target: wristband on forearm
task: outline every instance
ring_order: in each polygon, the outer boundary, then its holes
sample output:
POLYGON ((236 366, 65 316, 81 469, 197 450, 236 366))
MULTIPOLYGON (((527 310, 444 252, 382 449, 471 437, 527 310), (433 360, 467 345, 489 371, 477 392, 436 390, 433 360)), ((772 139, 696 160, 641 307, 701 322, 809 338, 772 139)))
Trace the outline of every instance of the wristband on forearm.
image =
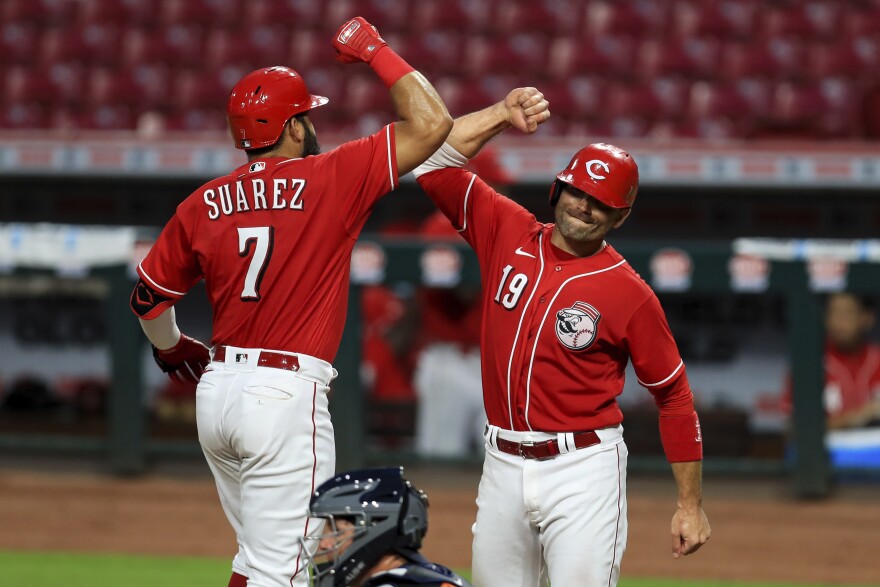
POLYGON ((413 171, 414 176, 417 178, 426 173, 440 169, 447 168, 462 168, 470 161, 463 155, 447 143, 444 143, 432 156, 413 171))
POLYGON ((660 437, 668 462, 680 462, 701 460, 703 455, 701 429, 696 411, 683 416, 660 416, 659 421, 660 437))
POLYGON ((389 47, 385 46, 380 48, 369 62, 370 66, 389 90, 401 77, 416 70, 389 47))

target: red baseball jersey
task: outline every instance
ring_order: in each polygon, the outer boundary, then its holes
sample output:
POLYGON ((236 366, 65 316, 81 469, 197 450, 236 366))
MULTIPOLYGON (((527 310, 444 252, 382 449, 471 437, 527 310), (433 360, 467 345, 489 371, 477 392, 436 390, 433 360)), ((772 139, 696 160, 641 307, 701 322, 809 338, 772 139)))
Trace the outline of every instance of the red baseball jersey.
POLYGON ((138 269, 139 275, 161 293, 177 300, 204 277, 213 313, 212 343, 298 352, 332 362, 338 349, 346 316, 351 250, 377 198, 395 188, 398 179, 393 124, 374 135, 342 145, 324 154, 297 159, 267 158, 252 161, 200 187, 181 204, 138 269))
POLYGON ((619 424, 623 418, 615 398, 623 391, 626 363, 631 359, 640 382, 654 393, 662 415, 693 414, 693 398, 687 385, 674 385, 685 369, 661 307, 653 291, 609 244, 592 257, 578 258, 559 249, 549 242, 554 225, 539 223, 532 214, 513 201, 500 195, 469 171, 451 168, 423 174, 418 181, 476 252, 481 266, 483 321, 481 336, 484 400, 489 423, 506 429, 563 432, 601 428, 619 424))
MULTIPOLYGON (((880 345, 869 343, 852 353, 843 352, 830 344, 825 344, 824 359, 825 382, 824 391, 824 401, 826 414, 836 416, 861 409, 876 399, 880 399, 880 345)), ((790 373, 786 380, 781 406, 784 411, 792 412, 792 383, 790 373)))

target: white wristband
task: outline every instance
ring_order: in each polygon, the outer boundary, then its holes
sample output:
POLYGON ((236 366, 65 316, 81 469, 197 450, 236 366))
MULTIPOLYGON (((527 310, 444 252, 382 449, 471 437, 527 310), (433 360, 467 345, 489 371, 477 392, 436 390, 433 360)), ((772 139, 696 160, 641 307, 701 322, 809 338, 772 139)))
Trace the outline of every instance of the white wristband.
POLYGON ((413 174, 417 178, 423 174, 440 169, 449 167, 460 168, 467 164, 469 160, 455 149, 445 142, 436 152, 423 163, 413 170, 413 174))

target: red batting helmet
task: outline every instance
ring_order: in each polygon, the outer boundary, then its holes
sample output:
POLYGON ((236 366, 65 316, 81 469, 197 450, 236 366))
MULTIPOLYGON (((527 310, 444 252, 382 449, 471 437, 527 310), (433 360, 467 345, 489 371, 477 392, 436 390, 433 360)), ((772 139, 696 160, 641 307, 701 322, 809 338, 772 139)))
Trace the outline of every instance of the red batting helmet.
POLYGON ((329 98, 310 94, 301 76, 295 71, 287 67, 275 66, 254 71, 243 77, 231 91, 227 104, 227 118, 234 140, 236 149, 255 149, 270 146, 277 142, 286 124, 291 117, 327 103, 329 98))
POLYGON ((552 206, 556 205, 564 184, 568 184, 594 197, 612 208, 624 208, 631 207, 636 197, 638 186, 638 168, 636 162, 628 153, 617 147, 602 143, 595 143, 580 149, 574 156, 568 166, 559 173, 551 185, 550 202, 552 206))

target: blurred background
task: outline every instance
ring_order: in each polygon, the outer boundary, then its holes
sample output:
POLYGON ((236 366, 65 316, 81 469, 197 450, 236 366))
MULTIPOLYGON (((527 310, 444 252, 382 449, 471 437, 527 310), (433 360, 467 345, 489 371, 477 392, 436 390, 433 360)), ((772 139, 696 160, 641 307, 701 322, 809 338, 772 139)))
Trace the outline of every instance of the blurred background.
MULTIPOLYGON (((244 162, 227 133, 224 110, 229 89, 244 73, 268 65, 287 65, 301 72, 311 92, 331 98, 310 116, 325 150, 379 129, 395 118, 387 92, 367 67, 337 64, 329 40, 340 24, 357 13, 376 25, 389 44, 432 81, 455 117, 491 104, 519 85, 535 85, 549 98, 553 117, 534 137, 501 136, 471 167, 499 190, 527 207, 543 222, 553 218, 546 200, 550 181, 579 147, 603 139, 630 150, 640 165, 642 181, 634 215, 610 240, 658 292, 684 358, 704 425, 707 471, 792 474, 804 495, 825 495, 831 479, 876 479, 880 466, 880 334, 875 316, 880 290, 880 129, 880 2, 873 0, 335 0, 2 0, 0 12, 0 450, 110 456, 116 471, 141 471, 168 456, 198 455, 192 389, 172 385, 155 366, 127 304, 134 264, 182 200, 203 182, 244 162)), ((481 461, 478 280, 472 256, 410 178, 377 206, 354 258, 352 303, 335 396, 343 462, 481 461)), ((631 373, 621 400, 634 468, 665 468, 651 399, 631 373)), ((200 285, 177 306, 182 330, 203 340, 210 339, 210 310, 200 285)))

